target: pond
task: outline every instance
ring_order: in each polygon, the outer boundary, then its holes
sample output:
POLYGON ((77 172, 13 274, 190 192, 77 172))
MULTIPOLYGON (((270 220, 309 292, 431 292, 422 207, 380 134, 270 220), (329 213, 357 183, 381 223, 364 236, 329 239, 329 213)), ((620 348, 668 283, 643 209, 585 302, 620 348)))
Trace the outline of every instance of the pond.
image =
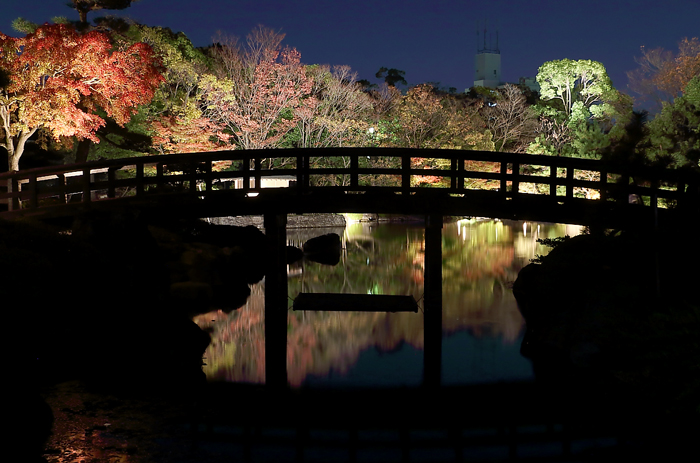
MULTIPOLYGON (((341 235, 343 247, 340 264, 331 266, 304 260, 290 266, 288 271, 289 305, 287 332, 287 377, 291 387, 385 387, 418 386, 423 383, 423 321, 424 229, 422 224, 354 223, 340 229, 323 228, 286 231, 288 243, 301 247, 307 239, 331 232, 341 235), (301 292, 411 295, 418 301, 419 313, 301 311, 292 310, 293 299, 301 292)), ((518 353, 525 326, 510 288, 521 268, 537 255, 545 255, 550 249, 537 243, 537 239, 580 234, 580 227, 561 224, 492 220, 461 220, 445 223, 442 232, 443 272, 442 385, 465 385, 533 380, 531 363, 518 353)), ((265 383, 264 281, 251 287, 251 295, 243 307, 230 313, 215 311, 195 317, 195 323, 212 334, 212 342, 206 353, 204 370, 209 380, 244 383, 265 383)))

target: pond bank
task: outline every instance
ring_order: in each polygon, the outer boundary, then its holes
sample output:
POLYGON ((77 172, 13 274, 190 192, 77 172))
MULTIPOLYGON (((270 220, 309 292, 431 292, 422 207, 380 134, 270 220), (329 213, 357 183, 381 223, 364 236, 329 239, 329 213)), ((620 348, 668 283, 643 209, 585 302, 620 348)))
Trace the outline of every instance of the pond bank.
MULTIPOLYGON (((348 214, 323 213, 321 214, 302 214, 304 215, 290 214, 287 215, 287 229, 323 228, 340 227, 344 227, 349 223, 424 223, 424 217, 411 215, 385 214, 366 213, 348 214)), ((264 216, 233 216, 231 217, 217 217, 202 219, 212 224, 234 226, 247 226, 252 225, 262 229, 264 228, 264 216)), ((445 218, 447 222, 452 218, 445 218)))
MULTIPOLYGON (((302 215, 290 214, 287 217, 287 229, 317 228, 338 227, 345 227, 346 223, 345 217, 340 214, 306 214, 302 215)), ((247 226, 252 225, 262 229, 264 226, 264 216, 236 216, 234 217, 219 217, 203 219, 212 224, 218 225, 237 226, 247 226)))

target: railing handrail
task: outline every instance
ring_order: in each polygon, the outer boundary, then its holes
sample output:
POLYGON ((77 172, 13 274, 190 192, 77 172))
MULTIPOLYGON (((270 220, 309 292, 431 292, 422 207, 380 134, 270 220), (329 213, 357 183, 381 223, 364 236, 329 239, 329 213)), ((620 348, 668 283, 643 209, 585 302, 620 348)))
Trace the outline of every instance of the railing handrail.
MULTIPOLYGON (((644 177, 674 179, 695 174, 685 170, 652 168, 648 166, 627 166, 622 164, 590 159, 518 153, 467 150, 394 148, 297 148, 293 149, 259 150, 227 150, 204 152, 146 156, 92 161, 80 163, 39 167, 12 172, 0 173, 0 180, 14 178, 27 178, 32 174, 39 176, 80 171, 87 169, 95 170, 105 168, 124 167, 138 165, 198 162, 233 161, 260 159, 293 158, 303 153, 303 157, 324 157, 359 156, 363 153, 370 153, 374 156, 399 157, 408 155, 412 158, 422 158, 490 162, 502 162, 563 168, 570 167, 582 170, 605 170, 611 173, 621 173, 636 174, 644 177)), ((433 170, 449 170, 447 169, 429 169, 433 170)))
POLYGON ((697 172, 626 165, 587 159, 513 153, 459 150, 387 148, 320 148, 313 149, 241 150, 162 155, 94 161, 85 163, 43 167, 0 174, 0 184, 8 184, 7 193, 0 193, 0 200, 7 199, 11 210, 18 208, 21 201, 29 201, 29 209, 39 209, 39 199, 48 196, 59 196, 65 199, 67 194, 82 193, 82 202, 89 203, 93 192, 107 190, 109 198, 113 198, 117 188, 135 188, 138 196, 152 186, 160 187, 175 181, 189 182, 188 192, 202 195, 211 192, 213 182, 236 178, 243 178, 243 192, 259 191, 262 178, 284 175, 296 177, 297 191, 326 188, 350 191, 368 191, 378 188, 409 193, 425 189, 411 184, 411 178, 415 176, 436 176, 450 179, 450 186, 440 188, 448 193, 466 192, 465 179, 498 180, 500 196, 511 199, 523 194, 520 190, 521 183, 549 185, 549 194, 538 193, 534 196, 556 197, 559 202, 574 199, 574 188, 589 188, 600 191, 601 199, 607 201, 609 192, 621 197, 628 193, 644 194, 652 198, 651 205, 655 207, 659 198, 680 199, 688 185, 695 185, 695 196, 700 177, 697 172), (310 186, 309 177, 320 175, 345 175, 350 177, 348 183, 341 186, 329 187, 310 186), (399 177, 398 185, 378 187, 360 184, 360 176, 369 174, 399 177), (359 167, 362 157, 388 157, 401 159, 400 167, 359 167), (349 167, 311 167, 311 158, 349 158, 349 167), (419 169, 411 166, 411 159, 439 159, 449 161, 449 165, 439 168, 419 169), (264 169, 261 164, 263 159, 275 159, 279 158, 295 159, 295 165, 285 168, 264 169), (468 170, 465 161, 487 162, 499 167, 496 171, 468 170), (224 161, 243 162, 234 170, 213 171, 213 163, 224 161), (520 170, 525 166, 549 167, 549 175, 534 175, 520 170), (40 181, 49 178, 62 179, 58 187, 44 188, 40 194, 38 185, 40 181), (132 166, 137 171, 134 178, 117 178, 115 172, 132 166), (574 171, 588 171, 599 178, 591 180, 575 178, 574 171), (90 176, 97 172, 108 172, 108 180, 93 181, 90 176), (166 173, 163 168, 175 165, 182 170, 180 174, 166 173), (607 180, 610 173, 623 179, 621 185, 607 180), (72 175, 83 179, 70 185, 64 179, 72 175), (641 179, 649 186, 628 184, 631 177, 638 183, 641 179), (146 174, 146 166, 155 166, 155 175, 146 174), (661 189, 662 184, 675 185, 675 190, 661 189), (565 186, 565 197, 556 192, 559 186, 565 186), (559 176, 558 169, 566 169, 566 177, 559 176), (200 184, 204 186, 204 193, 196 187, 200 184))

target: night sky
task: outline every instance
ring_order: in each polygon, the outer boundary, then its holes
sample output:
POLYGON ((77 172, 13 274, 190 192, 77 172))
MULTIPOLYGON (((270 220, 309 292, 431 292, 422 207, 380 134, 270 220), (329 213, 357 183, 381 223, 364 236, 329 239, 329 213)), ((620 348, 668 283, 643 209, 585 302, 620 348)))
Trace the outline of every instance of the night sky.
MULTIPOLYGON (((592 0, 573 2, 547 0, 511 1, 397 0, 340 2, 331 0, 141 0, 125 10, 92 12, 87 18, 110 14, 128 17, 147 25, 166 26, 185 33, 197 47, 209 44, 217 31, 243 38, 258 23, 287 33, 284 43, 297 48, 306 64, 348 65, 358 73, 358 78, 378 82, 374 75, 381 66, 404 70, 409 86, 430 81, 462 91, 473 85, 474 57, 477 46, 477 21, 489 20, 494 43, 497 28, 502 59, 502 80, 515 83, 521 75, 535 77, 538 67, 545 61, 564 58, 597 60, 605 65, 616 87, 622 90, 627 88, 626 71, 636 68, 634 60, 641 45, 677 50, 677 44, 682 38, 700 36, 700 0, 592 0)), ((69 0, 21 0, 1 8, 0 31, 13 36, 20 35, 11 29, 11 21, 19 15, 40 24, 60 15, 76 20, 78 14, 64 4, 69 0)))

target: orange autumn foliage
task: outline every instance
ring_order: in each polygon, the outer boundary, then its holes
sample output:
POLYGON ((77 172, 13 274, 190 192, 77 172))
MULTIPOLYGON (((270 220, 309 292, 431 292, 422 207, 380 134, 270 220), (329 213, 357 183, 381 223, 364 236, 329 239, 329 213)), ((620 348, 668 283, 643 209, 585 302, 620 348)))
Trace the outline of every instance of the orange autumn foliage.
POLYGON ((98 143, 95 132, 106 123, 97 111, 103 111, 121 125, 128 122, 138 106, 150 102, 156 89, 163 81, 161 65, 149 45, 140 42, 123 49, 114 49, 108 35, 97 31, 80 34, 73 27, 62 24, 41 26, 25 37, 15 38, 0 33, 0 66, 9 77, 9 83, 0 89, 0 145, 7 149, 10 170, 18 170, 25 143, 39 129, 43 129, 56 139, 73 136, 81 139, 86 138, 98 143))
POLYGON ((696 37, 691 39, 685 38, 679 42, 677 53, 660 48, 649 49, 641 47, 642 56, 634 58, 639 65, 638 69, 627 72, 630 89, 642 96, 642 99, 647 99, 658 102, 665 101, 671 101, 680 95, 692 78, 700 74, 700 40, 696 37))

